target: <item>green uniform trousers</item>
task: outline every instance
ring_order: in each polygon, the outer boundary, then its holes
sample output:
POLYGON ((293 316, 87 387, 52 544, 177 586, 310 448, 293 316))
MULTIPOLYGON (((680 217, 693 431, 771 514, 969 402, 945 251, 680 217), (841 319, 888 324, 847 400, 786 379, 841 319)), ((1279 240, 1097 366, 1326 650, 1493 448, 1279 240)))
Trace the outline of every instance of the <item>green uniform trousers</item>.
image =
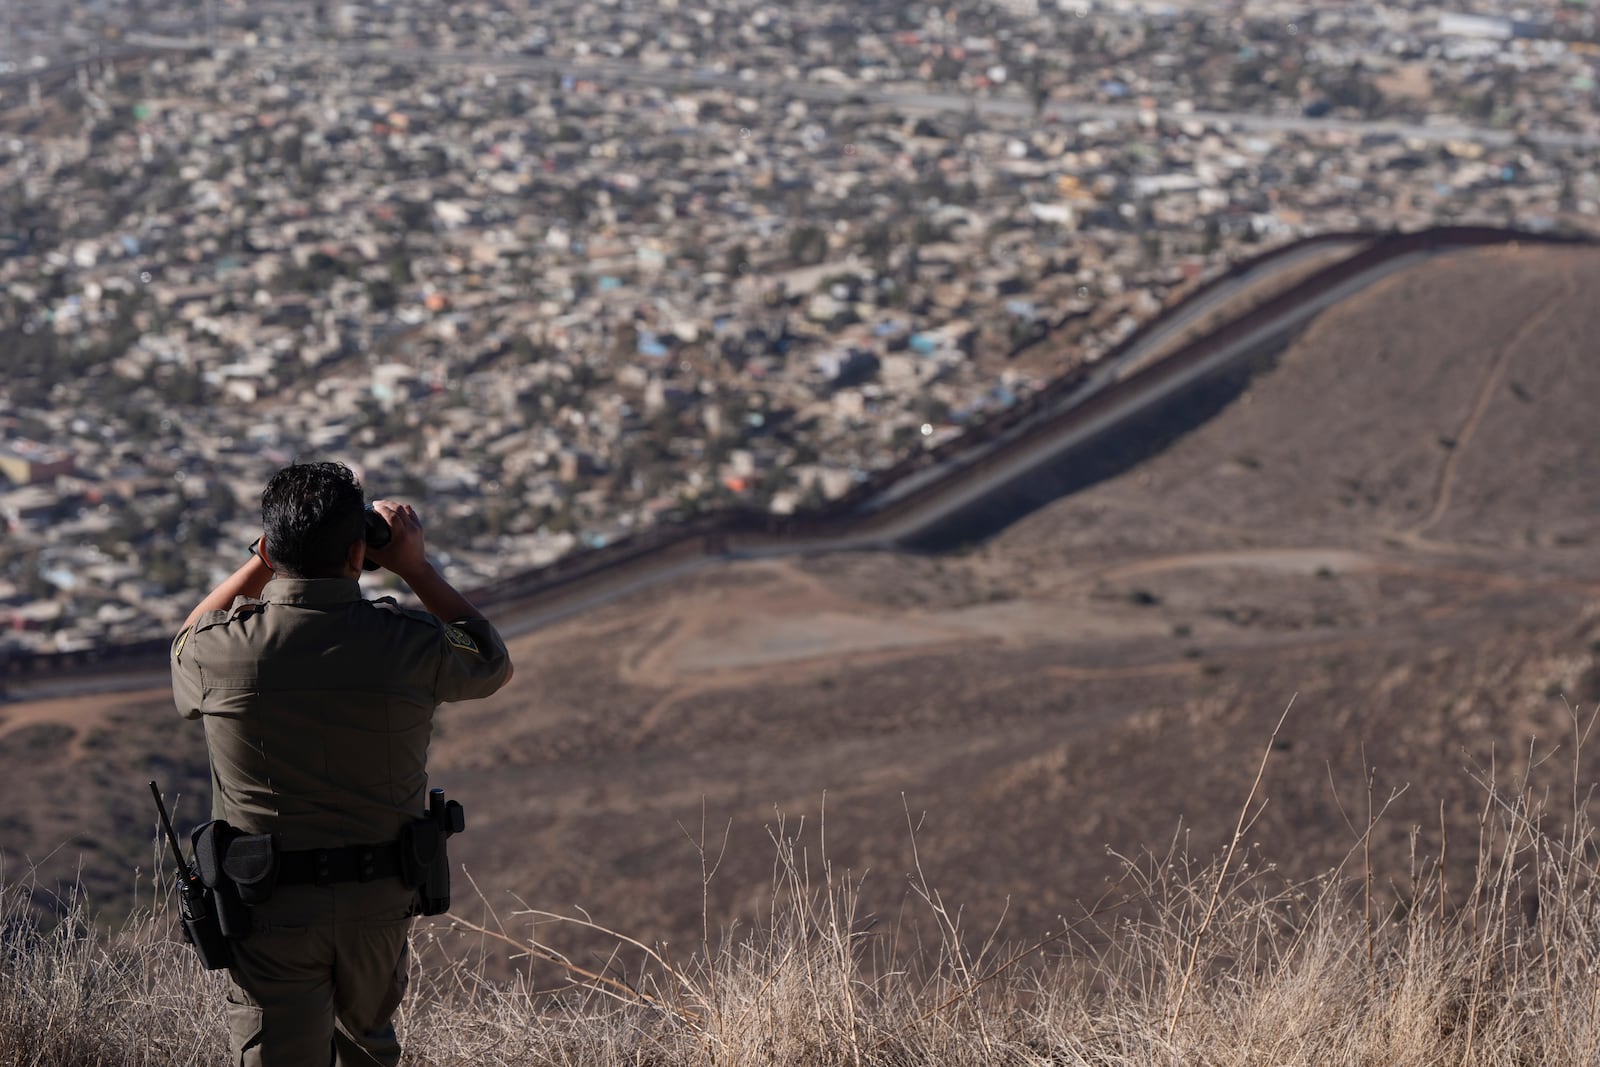
POLYGON ((396 892, 397 884, 281 888, 271 900, 256 909, 254 929, 248 938, 232 942, 235 963, 228 969, 227 1013, 232 1061, 240 1067, 395 1067, 402 1051, 391 1021, 407 987, 407 941, 414 892, 396 892))

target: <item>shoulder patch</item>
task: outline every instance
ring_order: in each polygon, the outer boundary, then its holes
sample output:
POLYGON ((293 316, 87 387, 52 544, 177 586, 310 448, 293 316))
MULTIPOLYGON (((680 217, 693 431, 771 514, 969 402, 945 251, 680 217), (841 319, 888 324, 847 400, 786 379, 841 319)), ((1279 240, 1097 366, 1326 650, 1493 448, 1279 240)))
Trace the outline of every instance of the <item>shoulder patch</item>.
POLYGON ((448 642, 454 647, 477 654, 481 654, 479 647, 467 632, 452 624, 444 624, 444 631, 448 642))

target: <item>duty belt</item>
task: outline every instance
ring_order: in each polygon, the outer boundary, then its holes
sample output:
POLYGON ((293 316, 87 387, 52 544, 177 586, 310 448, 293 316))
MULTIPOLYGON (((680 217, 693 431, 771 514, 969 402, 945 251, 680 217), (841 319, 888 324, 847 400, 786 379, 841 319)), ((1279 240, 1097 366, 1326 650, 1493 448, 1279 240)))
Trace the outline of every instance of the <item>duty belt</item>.
POLYGON ((347 882, 366 882, 400 876, 402 870, 398 842, 389 842, 375 845, 355 845, 332 848, 280 852, 277 857, 277 884, 282 885, 313 884, 321 886, 347 882))

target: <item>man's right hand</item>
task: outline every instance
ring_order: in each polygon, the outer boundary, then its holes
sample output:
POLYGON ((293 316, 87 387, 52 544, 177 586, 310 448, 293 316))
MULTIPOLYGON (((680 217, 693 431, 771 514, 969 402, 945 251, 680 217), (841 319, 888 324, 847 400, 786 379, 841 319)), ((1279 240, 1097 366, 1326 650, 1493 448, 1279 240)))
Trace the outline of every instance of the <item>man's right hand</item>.
POLYGON ((428 568, 422 522, 411 505, 389 500, 377 500, 372 503, 372 508, 388 522, 391 534, 390 542, 381 549, 368 548, 367 553, 372 560, 409 583, 412 577, 428 568))
POLYGON ((376 500, 371 506, 390 524, 391 540, 383 549, 367 550, 372 559, 404 580, 428 612, 446 622, 482 617, 481 613, 439 573, 432 566, 426 558, 422 524, 415 510, 409 505, 387 500, 376 500))

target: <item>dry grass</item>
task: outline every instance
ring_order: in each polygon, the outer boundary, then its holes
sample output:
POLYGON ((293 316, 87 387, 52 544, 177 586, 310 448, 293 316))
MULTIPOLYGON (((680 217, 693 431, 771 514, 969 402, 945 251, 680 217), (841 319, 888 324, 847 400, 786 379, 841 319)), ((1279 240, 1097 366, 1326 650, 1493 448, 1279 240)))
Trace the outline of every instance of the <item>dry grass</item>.
MULTIPOLYGON (((418 928, 421 964, 401 1024, 412 1064, 715 1065, 1244 1065, 1571 1064, 1600 1062, 1600 920, 1587 796, 1539 797, 1529 777, 1506 788, 1485 770, 1476 881, 1463 887, 1440 884, 1441 857, 1420 852, 1429 831, 1416 827, 1411 868, 1377 894, 1365 843, 1384 816, 1382 799, 1367 797, 1346 863, 1309 883, 1286 881, 1248 842, 1263 799, 1250 790, 1231 849, 1208 863, 1187 857, 1181 832, 1166 849, 1126 860, 1123 883, 1035 944, 1008 950, 970 932, 917 870, 911 883, 922 921, 885 928, 857 910, 859 880, 804 852, 799 831, 776 825, 774 879, 762 923, 714 941, 707 921, 702 943, 676 960, 667 947, 609 932, 584 916, 558 916, 524 907, 418 928), (614 957, 583 967, 546 944, 551 934, 574 930, 615 943, 614 957), (510 945, 526 969, 507 980, 489 980, 481 963, 483 947, 510 945)), ((203 972, 173 937, 171 902, 157 896, 116 933, 95 932, 82 900, 65 901, 60 923, 39 925, 36 887, 17 881, 0 891, 0 1065, 167 1065, 222 1061, 221 979, 203 972)), ((703 830, 697 842, 708 886, 722 857, 703 830)))
POLYGON ((174 942, 176 904, 153 913, 150 905, 136 911, 120 932, 110 936, 89 923, 87 902, 79 895, 61 901, 27 881, 6 884, 0 893, 0 1064, 6 1067, 169 1067, 181 1064, 215 1064, 226 1058, 222 977, 202 971, 186 945, 174 942), (47 927, 40 924, 39 915, 59 911, 60 919, 47 927))

